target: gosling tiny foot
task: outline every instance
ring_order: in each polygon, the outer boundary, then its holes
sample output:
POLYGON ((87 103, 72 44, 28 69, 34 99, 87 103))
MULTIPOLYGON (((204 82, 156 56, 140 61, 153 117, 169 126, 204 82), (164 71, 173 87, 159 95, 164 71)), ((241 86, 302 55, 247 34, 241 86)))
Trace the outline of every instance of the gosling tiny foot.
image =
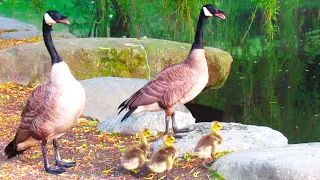
POLYGON ((66 172, 66 170, 60 167, 59 168, 47 167, 49 168, 45 168, 46 172, 50 173, 51 174, 57 174, 55 175, 60 174, 66 172))
POLYGON ((55 164, 59 167, 68 168, 76 166, 76 162, 64 162, 57 160, 56 159, 55 164))

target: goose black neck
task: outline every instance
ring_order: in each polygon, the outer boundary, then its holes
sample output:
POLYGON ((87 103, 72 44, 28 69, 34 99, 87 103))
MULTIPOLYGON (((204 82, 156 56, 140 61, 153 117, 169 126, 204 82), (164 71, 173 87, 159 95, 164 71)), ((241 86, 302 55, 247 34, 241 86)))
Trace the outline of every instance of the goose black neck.
POLYGON ((52 65, 56 63, 58 63, 62 61, 62 59, 57 52, 54 46, 51 35, 52 26, 48 25, 43 19, 43 29, 42 27, 43 32, 43 36, 45 44, 49 53, 51 57, 52 65))
POLYGON ((206 20, 207 20, 207 18, 204 14, 203 10, 201 10, 198 21, 196 31, 194 42, 192 46, 191 50, 196 49, 202 49, 204 48, 203 41, 203 32, 206 20))

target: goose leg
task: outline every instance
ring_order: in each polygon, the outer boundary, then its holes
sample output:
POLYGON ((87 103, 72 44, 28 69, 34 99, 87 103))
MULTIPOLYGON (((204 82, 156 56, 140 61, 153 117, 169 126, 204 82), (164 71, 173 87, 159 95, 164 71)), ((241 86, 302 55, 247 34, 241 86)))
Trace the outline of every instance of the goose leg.
POLYGON ((66 170, 60 167, 58 168, 53 168, 49 166, 47 155, 46 142, 42 142, 41 145, 42 153, 44 161, 44 167, 46 171, 47 172, 51 174, 60 174, 66 172, 66 170))
POLYGON ((55 138, 53 141, 53 145, 55 150, 55 164, 59 167, 69 168, 75 166, 76 166, 76 162, 62 162, 61 159, 58 147, 58 142, 55 138))
POLYGON ((165 134, 166 136, 169 132, 169 126, 170 116, 167 116, 166 114, 165 121, 166 124, 165 129, 165 134))
POLYGON ((185 127, 187 128, 178 129, 175 121, 175 117, 173 116, 175 116, 175 112, 174 111, 171 115, 172 123, 172 127, 175 134, 177 133, 181 133, 193 131, 193 130, 194 129, 190 128, 185 127))

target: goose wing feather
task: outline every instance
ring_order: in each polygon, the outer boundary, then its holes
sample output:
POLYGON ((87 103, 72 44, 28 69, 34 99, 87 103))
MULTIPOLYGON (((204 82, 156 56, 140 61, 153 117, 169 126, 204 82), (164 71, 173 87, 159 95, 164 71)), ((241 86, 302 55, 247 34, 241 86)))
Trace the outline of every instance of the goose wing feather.
POLYGON ((16 134, 16 144, 18 144, 22 142, 32 135, 32 133, 30 130, 34 120, 42 113, 45 108, 45 97, 47 89, 47 85, 42 85, 37 87, 34 91, 32 91, 27 100, 27 102, 21 114, 21 122, 16 134))
POLYGON ((197 79, 191 68, 187 64, 183 63, 179 63, 169 67, 163 70, 159 73, 150 81, 143 87, 131 96, 123 105, 127 108, 131 109, 143 105, 147 105, 152 104, 158 102, 167 107, 173 105, 178 102, 182 98, 183 98, 188 91, 193 87, 197 79))

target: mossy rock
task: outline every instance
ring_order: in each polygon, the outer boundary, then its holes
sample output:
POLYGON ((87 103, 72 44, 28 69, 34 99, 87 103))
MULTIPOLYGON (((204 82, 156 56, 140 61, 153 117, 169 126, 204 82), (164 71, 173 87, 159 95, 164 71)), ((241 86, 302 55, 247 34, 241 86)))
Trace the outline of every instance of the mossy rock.
MULTIPOLYGON (((144 39, 140 40, 132 38, 73 38, 71 39, 59 39, 53 40, 56 48, 61 56, 68 64, 75 77, 80 80, 96 77, 109 76, 132 78, 140 78, 149 79, 164 68, 174 63, 183 61, 186 57, 190 48, 190 44, 154 39, 144 39)), ((8 49, 0 50, 0 84, 8 82, 16 82, 26 85, 43 83, 47 81, 50 73, 51 64, 49 55, 43 42, 22 45, 8 49)), ((213 88, 221 87, 229 74, 232 58, 229 53, 215 48, 206 48, 207 61, 209 65, 210 79, 208 85, 213 88)))

